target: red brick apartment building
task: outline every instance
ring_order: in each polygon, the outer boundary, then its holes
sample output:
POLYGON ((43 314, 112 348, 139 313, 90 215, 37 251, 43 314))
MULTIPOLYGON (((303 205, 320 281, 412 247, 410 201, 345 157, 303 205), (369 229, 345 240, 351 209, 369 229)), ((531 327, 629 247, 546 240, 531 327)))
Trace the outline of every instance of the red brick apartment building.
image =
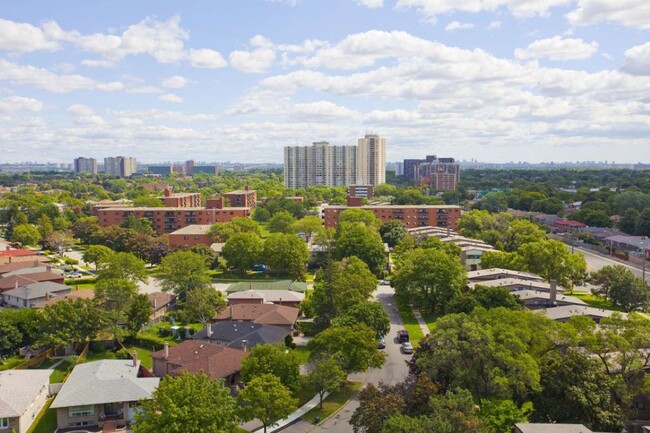
POLYGON ((213 242, 209 234, 210 224, 200 225, 191 225, 184 227, 169 234, 169 245, 172 249, 186 247, 192 247, 196 245, 205 245, 210 246, 213 242))
POLYGON ((164 196, 160 197, 165 207, 189 208, 201 207, 201 193, 173 193, 169 187, 164 190, 164 196))
POLYGON ((256 190, 249 190, 248 186, 243 190, 237 190, 222 194, 223 198, 228 200, 231 207, 242 207, 255 208, 257 204, 257 194, 256 190))
POLYGON ((150 220, 155 231, 159 234, 169 233, 189 225, 200 224, 208 225, 221 222, 228 222, 237 217, 251 217, 251 209, 247 207, 234 207, 219 209, 214 208, 188 207, 123 207, 121 208, 110 208, 100 209, 98 212, 99 223, 100 227, 105 227, 113 225, 121 225, 128 216, 132 216, 136 218, 146 218, 150 220))
POLYGON ((358 207, 338 206, 328 206, 323 209, 325 227, 337 227, 340 213, 350 208, 363 209, 373 212, 375 216, 383 222, 397 220, 401 221, 409 228, 428 226, 437 227, 448 227, 457 231, 457 223, 461 215, 461 208, 458 206, 440 205, 380 205, 376 206, 362 206, 358 207))

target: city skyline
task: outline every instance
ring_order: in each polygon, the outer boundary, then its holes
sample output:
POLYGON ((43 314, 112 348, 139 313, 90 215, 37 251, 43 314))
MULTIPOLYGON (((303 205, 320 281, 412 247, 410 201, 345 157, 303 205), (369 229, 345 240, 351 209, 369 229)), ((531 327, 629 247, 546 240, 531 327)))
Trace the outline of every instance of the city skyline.
POLYGON ((650 162, 650 13, 642 2, 630 0, 586 0, 455 2, 448 0, 280 0, 192 4, 184 2, 93 3, 70 1, 62 5, 26 0, 0 13, 0 162, 47 161, 68 163, 81 154, 101 160, 112 155, 131 155, 139 161, 188 160, 282 163, 284 146, 306 146, 321 139, 337 146, 354 145, 359 136, 372 132, 388 139, 386 161, 397 161, 429 154, 450 155, 459 160, 479 160, 487 163, 604 160, 620 163, 650 162))

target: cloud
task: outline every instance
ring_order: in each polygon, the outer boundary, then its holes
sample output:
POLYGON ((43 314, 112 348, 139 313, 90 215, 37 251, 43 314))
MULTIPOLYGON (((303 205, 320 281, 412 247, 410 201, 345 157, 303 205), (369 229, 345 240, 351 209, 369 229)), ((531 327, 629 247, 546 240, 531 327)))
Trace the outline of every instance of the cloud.
POLYGON ((516 58, 521 59, 547 59, 559 61, 568 60, 577 60, 589 58, 598 50, 598 43, 594 42, 586 42, 578 38, 563 38, 560 36, 554 36, 553 38, 549 38, 537 40, 528 45, 526 49, 516 49, 514 53, 516 58))
POLYGON ((26 52, 31 52, 41 50, 53 51, 59 49, 59 45, 56 41, 49 39, 42 29, 34 26, 28 23, 18 23, 0 18, 0 50, 26 52))
POLYGON ((544 16, 548 14, 551 8, 568 4, 574 0, 493 0, 489 1, 477 0, 397 0, 396 8, 400 9, 414 8, 428 20, 434 21, 440 15, 456 12, 476 13, 488 11, 493 12, 504 8, 516 17, 521 18, 536 16, 544 16))
POLYGON ((489 30, 501 29, 502 23, 501 21, 491 21, 487 28, 489 30))
POLYGON ((144 86, 142 87, 135 87, 127 88, 126 92, 128 93, 143 94, 150 94, 163 93, 163 90, 160 89, 154 86, 144 86))
POLYGON ((208 68, 213 69, 225 67, 227 63, 220 53, 216 51, 209 49, 191 49, 188 55, 191 65, 198 68, 208 68))
POLYGON ((373 9, 375 8, 379 8, 383 7, 383 0, 357 0, 357 3, 362 6, 373 9))
POLYGON ((68 114, 76 125, 89 126, 98 126, 105 125, 106 121, 101 117, 95 114, 94 110, 88 106, 80 104, 76 104, 69 106, 65 113, 68 114))
POLYGON ((569 22, 575 25, 584 25, 597 23, 603 21, 617 23, 627 27, 632 27, 646 29, 650 29, 650 8, 645 0, 613 0, 609 1, 597 0, 578 0, 577 8, 565 15, 569 22))
POLYGON ((446 25, 445 27, 445 31, 449 31, 460 30, 470 29, 474 27, 474 25, 470 23, 461 23, 457 21, 453 21, 446 25))
POLYGON ((23 111, 40 112, 43 108, 44 104, 40 101, 36 99, 27 97, 14 96, 10 96, 5 98, 0 99, 0 112, 10 112, 23 111))
POLYGON ((162 95, 157 98, 163 101, 173 103, 181 103, 183 102, 183 98, 175 94, 171 93, 167 93, 167 94, 162 95))
POLYGON ((624 55, 626 60, 624 65, 622 68, 623 71, 633 75, 650 76, 650 41, 642 45, 635 46, 625 51, 624 55))
POLYGON ((39 68, 32 66, 23 66, 0 58, 0 80, 6 80, 14 84, 38 88, 55 93, 65 93, 77 90, 88 89, 96 89, 108 91, 120 90, 124 87, 122 83, 118 82, 104 83, 76 74, 70 75, 60 75, 52 72, 44 68, 39 68))
POLYGON ((237 50, 230 53, 229 59, 231 67, 246 73, 262 73, 267 71, 272 65, 275 60, 276 56, 275 50, 272 43, 260 34, 250 39, 250 44, 254 49, 251 51, 245 51, 237 50))
POLYGON ((171 77, 166 79, 162 81, 162 86, 166 88, 177 89, 181 89, 185 87, 186 87, 189 82, 187 79, 181 76, 173 76, 171 77))

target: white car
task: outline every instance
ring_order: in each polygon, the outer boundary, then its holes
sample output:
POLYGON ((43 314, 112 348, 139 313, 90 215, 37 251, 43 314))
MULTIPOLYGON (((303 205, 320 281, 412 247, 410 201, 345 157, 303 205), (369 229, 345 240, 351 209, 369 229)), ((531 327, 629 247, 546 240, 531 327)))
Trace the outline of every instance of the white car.
POLYGON ((69 272, 71 273, 67 274, 67 278, 81 278, 84 276, 81 273, 77 272, 69 272))

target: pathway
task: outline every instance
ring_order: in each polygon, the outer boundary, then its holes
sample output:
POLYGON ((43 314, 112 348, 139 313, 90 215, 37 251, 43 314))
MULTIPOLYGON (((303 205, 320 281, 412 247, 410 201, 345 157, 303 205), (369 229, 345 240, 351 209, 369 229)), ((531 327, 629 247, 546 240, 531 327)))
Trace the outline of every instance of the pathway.
POLYGON ((415 309, 412 309, 413 313, 425 337, 429 335, 430 331, 428 327, 419 310, 415 309))

